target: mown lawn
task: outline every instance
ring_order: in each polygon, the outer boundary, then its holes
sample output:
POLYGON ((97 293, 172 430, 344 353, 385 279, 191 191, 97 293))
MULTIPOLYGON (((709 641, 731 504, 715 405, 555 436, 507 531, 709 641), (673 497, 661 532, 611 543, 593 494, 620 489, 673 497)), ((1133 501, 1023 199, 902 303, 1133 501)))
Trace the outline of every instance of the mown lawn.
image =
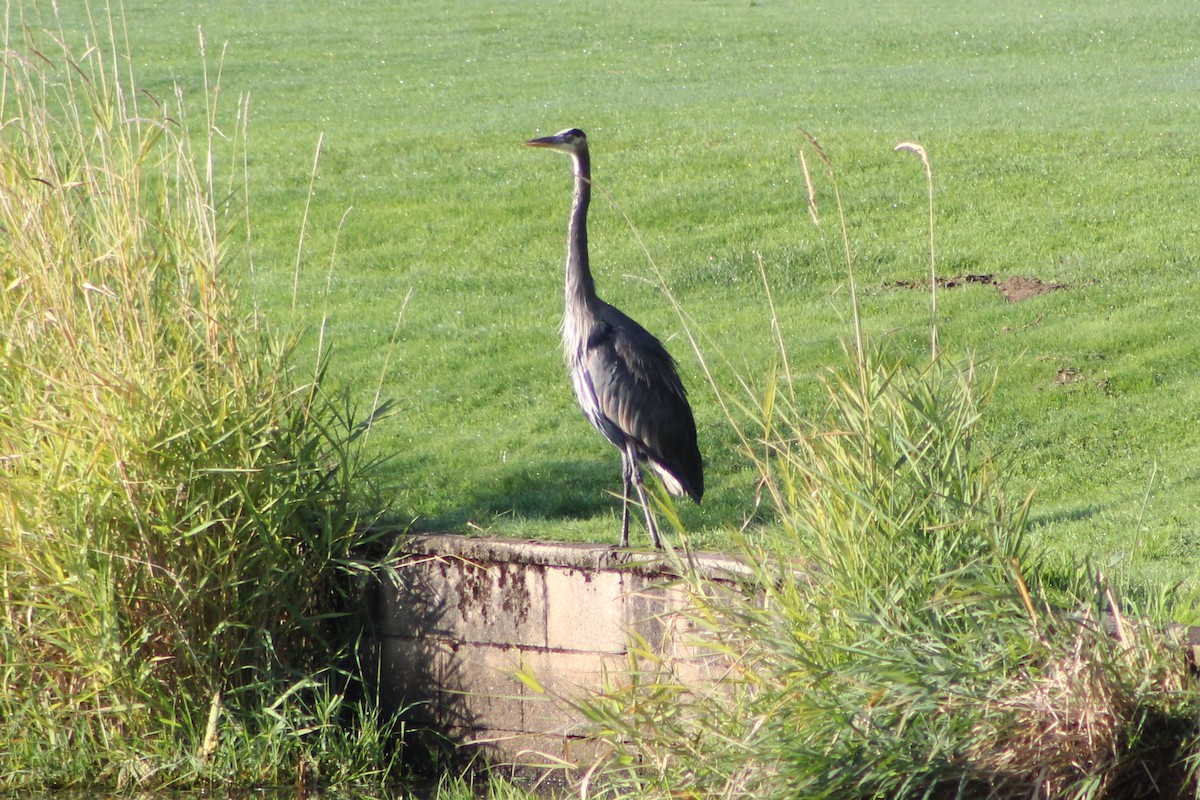
MULTIPOLYGON (((222 101, 231 126, 240 94, 248 94, 250 241, 229 259, 244 301, 273 325, 327 321, 333 371, 368 407, 391 352, 381 392, 400 412, 372 434, 396 520, 416 526, 615 541, 619 522, 619 460, 576 411, 558 352, 562 252, 570 185, 566 161, 525 150, 522 140, 572 125, 588 130, 599 194, 592 207, 591 254, 601 293, 671 343, 692 393, 707 465, 705 505, 680 511, 698 544, 717 547, 755 511, 754 476, 622 211, 629 216, 673 293, 694 320, 721 391, 736 392, 736 374, 761 384, 773 353, 757 258, 769 274, 795 373, 819 403, 816 377, 838 360, 849 309, 830 183, 818 174, 821 229, 809 221, 799 161, 803 127, 819 138, 837 167, 869 330, 911 355, 927 347, 928 293, 903 287, 927 275, 925 189, 919 161, 891 149, 905 139, 925 144, 935 167, 938 265, 941 275, 1032 276, 1063 288, 1014 305, 989 285, 970 284, 939 295, 942 347, 996 372, 997 388, 986 422, 988 444, 1011 471, 1013 494, 1036 493, 1030 528, 1053 570, 1086 558, 1160 588, 1182 583, 1178 617, 1190 617, 1200 550, 1200 335, 1196 334, 1200 126, 1200 49, 1190 2, 1076 4, 1061 11, 983 1, 855 4, 677 0, 655 3, 373 3, 357 0, 303 7, 274 0, 251 4, 126 0, 124 23, 139 85, 152 94, 202 96, 204 81, 197 30, 205 36, 210 83, 223 50, 222 101), (322 141, 294 301, 294 269, 317 140, 322 141), (397 316, 412 291, 392 348, 397 316)), ((87 20, 64 8, 68 38, 85 36, 87 20)))

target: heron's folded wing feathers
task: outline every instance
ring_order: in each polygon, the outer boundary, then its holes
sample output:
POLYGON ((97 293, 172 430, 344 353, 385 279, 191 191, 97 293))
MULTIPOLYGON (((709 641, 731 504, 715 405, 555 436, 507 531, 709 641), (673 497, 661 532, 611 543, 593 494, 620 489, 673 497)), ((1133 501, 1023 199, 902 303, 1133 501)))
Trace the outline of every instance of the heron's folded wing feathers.
POLYGON ((623 435, 633 440, 639 451, 660 473, 664 471, 674 478, 680 491, 698 500, 703 495, 703 472, 694 419, 683 385, 678 376, 674 360, 658 340, 630 318, 609 305, 588 338, 582 364, 599 413, 623 435))

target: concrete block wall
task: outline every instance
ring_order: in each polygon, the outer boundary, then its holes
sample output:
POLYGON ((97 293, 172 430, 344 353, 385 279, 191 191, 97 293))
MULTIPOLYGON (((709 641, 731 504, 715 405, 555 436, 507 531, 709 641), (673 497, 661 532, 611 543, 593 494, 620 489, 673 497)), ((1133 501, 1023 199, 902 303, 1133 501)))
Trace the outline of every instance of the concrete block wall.
MULTIPOLYGON (((493 763, 532 765, 547 763, 547 757, 582 762, 599 755, 583 737, 580 722, 560 700, 621 681, 628 664, 630 633, 635 631, 665 657, 687 661, 686 670, 698 680, 718 677, 723 666, 687 647, 687 621, 677 613, 685 598, 667 585, 677 577, 662 554, 619 551, 607 546, 476 538, 454 535, 406 536, 398 583, 379 582, 370 599, 372 630, 367 661, 377 665, 378 690, 387 707, 401 710, 412 725, 439 731, 463 753, 482 753, 493 763), (538 692, 515 677, 518 669, 532 674, 545 692, 538 692)), ((693 565, 713 580, 727 580, 741 569, 738 563, 719 555, 696 555, 693 565)))

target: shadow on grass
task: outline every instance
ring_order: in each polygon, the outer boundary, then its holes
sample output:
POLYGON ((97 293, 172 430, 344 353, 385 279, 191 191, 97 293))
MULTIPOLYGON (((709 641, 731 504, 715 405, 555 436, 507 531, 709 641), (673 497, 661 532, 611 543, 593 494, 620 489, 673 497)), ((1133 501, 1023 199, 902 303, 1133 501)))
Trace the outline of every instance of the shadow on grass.
POLYGON ((395 516, 386 522, 405 526, 413 533, 463 531, 475 524, 487 525, 497 518, 504 517, 550 521, 596 517, 620 510, 620 500, 613 495, 621 490, 620 462, 615 457, 612 462, 570 461, 545 462, 536 468, 519 468, 503 473, 498 479, 477 487, 464 487, 458 492, 463 498, 459 507, 412 520, 402 520, 395 516))
POLYGON ((1093 504, 1046 513, 1031 513, 1027 521, 1027 528, 1031 531, 1057 523, 1082 522, 1097 516, 1104 512, 1109 505, 1093 504))

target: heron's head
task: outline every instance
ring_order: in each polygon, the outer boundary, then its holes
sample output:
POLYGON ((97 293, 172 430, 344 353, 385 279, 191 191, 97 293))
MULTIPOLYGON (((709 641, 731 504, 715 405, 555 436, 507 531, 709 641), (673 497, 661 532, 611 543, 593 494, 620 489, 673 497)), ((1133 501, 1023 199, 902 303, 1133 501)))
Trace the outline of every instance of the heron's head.
POLYGON ((587 141, 585 133, 581 130, 576 128, 570 128, 550 136, 528 140, 524 143, 529 146, 548 148, 571 154, 577 154, 587 149, 587 141))

